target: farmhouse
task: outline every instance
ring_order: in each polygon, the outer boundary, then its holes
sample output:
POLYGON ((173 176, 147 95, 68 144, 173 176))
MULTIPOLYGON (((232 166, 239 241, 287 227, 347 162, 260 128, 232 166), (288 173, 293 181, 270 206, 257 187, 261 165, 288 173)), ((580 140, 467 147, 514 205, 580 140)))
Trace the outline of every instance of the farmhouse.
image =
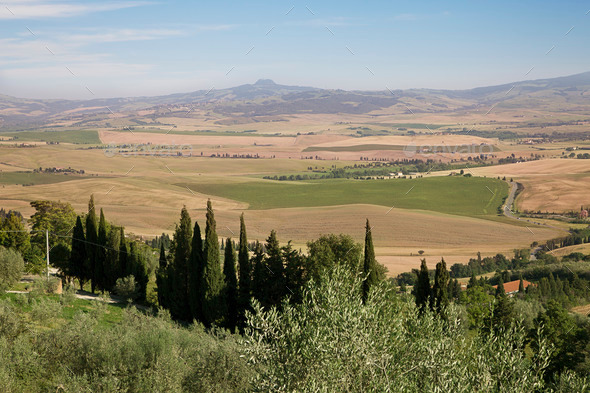
MULTIPOLYGON (((515 280, 513 281, 507 282, 503 284, 504 286, 505 292, 507 295, 512 296, 516 293, 518 293, 519 289, 520 280, 515 280)), ((526 280, 523 280, 523 285, 525 290, 528 286, 532 285, 536 285, 526 280)), ((494 288, 497 288, 497 285, 495 285, 494 288)))

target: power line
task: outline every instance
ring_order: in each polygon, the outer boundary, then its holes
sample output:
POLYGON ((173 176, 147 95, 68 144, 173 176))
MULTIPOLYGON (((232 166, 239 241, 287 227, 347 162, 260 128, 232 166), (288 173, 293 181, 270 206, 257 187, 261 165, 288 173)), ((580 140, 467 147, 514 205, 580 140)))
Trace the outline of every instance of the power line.
MULTIPOLYGON (((129 254, 129 252, 118 249, 116 249, 109 247, 97 243, 86 241, 88 240, 78 239, 73 237, 62 235, 56 234, 58 233, 48 232, 48 233, 58 237, 70 239, 74 240, 74 239, 83 243, 89 244, 100 247, 104 248, 104 249, 113 251, 122 252, 126 254, 129 254)), ((22 233, 24 232, 29 233, 31 232, 44 233, 47 231, 41 230, 34 230, 30 231, 24 230, 16 230, 8 231, 2 230, 0 233, 22 233)))

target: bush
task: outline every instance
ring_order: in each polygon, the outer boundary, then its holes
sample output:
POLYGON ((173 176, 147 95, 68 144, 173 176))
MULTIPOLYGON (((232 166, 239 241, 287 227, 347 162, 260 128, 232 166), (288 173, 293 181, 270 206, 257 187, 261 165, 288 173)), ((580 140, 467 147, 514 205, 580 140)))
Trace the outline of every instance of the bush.
POLYGON ((69 305, 73 303, 75 301, 76 297, 76 291, 74 286, 73 284, 71 285, 66 285, 64 288, 62 293, 60 297, 60 303, 63 305, 69 305))
POLYGON ((11 359, 6 362, 0 362, 0 390, 24 392, 34 391, 101 392, 173 392, 192 391, 215 392, 243 392, 252 390, 250 383, 255 370, 239 355, 237 337, 232 335, 218 336, 206 333, 200 325, 189 329, 178 326, 165 317, 154 317, 144 315, 134 309, 125 309, 121 323, 106 330, 100 327, 97 318, 90 313, 77 313, 72 321, 55 329, 23 333, 14 345, 5 345, 0 337, 0 359, 11 359))
MULTIPOLYGON (((26 328, 23 320, 21 314, 17 313, 9 300, 0 301, 0 341, 4 340, 12 341, 18 337, 22 333, 26 330, 26 328)), ((5 359, 4 357, 0 356, 0 359, 5 359)))
POLYGON ((42 293, 47 294, 56 294, 60 284, 60 279, 56 277, 52 277, 46 278, 39 278, 34 281, 34 288, 42 293))
POLYGON ((455 392, 490 391, 536 391, 544 388, 543 371, 549 357, 547 343, 541 339, 537 344, 542 349, 535 358, 529 359, 524 349, 527 336, 523 327, 515 326, 496 335, 472 337, 465 332, 454 306, 447 311, 448 323, 428 312, 423 317, 419 317, 412 298, 395 295, 395 287, 383 283, 371 292, 365 305, 362 304, 360 279, 351 279, 341 271, 318 283, 311 282, 305 292, 303 303, 299 305, 284 304, 282 313, 272 309, 266 312, 255 303, 253 314, 249 315, 245 356, 260 368, 260 373, 254 384, 257 391, 357 391, 375 392, 442 391, 455 392))
POLYGON ((61 317, 62 309, 61 305, 57 302, 50 299, 40 299, 32 303, 31 313, 30 313, 32 320, 41 324, 45 324, 50 321, 57 318, 61 317))
POLYGON ((117 279, 116 284, 114 288, 114 292, 128 301, 133 301, 139 297, 139 284, 137 284, 133 275, 129 275, 129 276, 122 278, 117 279))
POLYGON ((20 279, 24 268, 24 262, 22 256, 15 250, 5 248, 0 246, 0 292, 6 291, 20 279))

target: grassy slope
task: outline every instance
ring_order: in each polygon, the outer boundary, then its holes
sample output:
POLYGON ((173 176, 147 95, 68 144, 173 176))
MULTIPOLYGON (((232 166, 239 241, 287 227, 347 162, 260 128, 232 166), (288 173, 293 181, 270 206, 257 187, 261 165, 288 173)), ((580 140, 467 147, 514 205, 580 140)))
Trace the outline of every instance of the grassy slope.
MULTIPOLYGON (((116 303, 101 303, 101 300, 72 299, 63 306, 59 313, 51 315, 47 320, 40 323, 34 320, 31 314, 32 309, 32 305, 27 294, 4 293, 0 296, 0 300, 7 299, 21 312, 25 319, 33 321, 42 326, 47 325, 53 326, 63 324, 73 319, 76 314, 80 312, 85 313, 100 312, 99 326, 105 328, 118 324, 122 318, 122 311, 127 305, 116 303)), ((35 301, 44 301, 59 302, 60 295, 51 295, 41 294, 34 297, 35 301)))
POLYGON ((451 214, 470 216, 495 215, 503 197, 507 196, 508 187, 505 182, 489 178, 432 177, 419 179, 377 180, 344 180, 338 179, 301 182, 285 182, 269 181, 261 182, 177 184, 183 187, 188 186, 191 190, 206 194, 218 196, 249 203, 251 209, 265 209, 291 207, 329 206, 351 204, 372 204, 400 208, 429 210, 451 214))
POLYGON ((36 141, 49 142, 71 143, 86 144, 100 144, 101 142, 99 138, 97 130, 73 130, 71 131, 29 131, 15 132, 1 133, 0 137, 17 137, 16 142, 36 141))
POLYGON ((21 172, 0 172, 0 184, 24 184, 28 185, 49 184, 58 183, 78 179, 86 178, 88 176, 78 175, 69 175, 61 174, 43 173, 21 172))

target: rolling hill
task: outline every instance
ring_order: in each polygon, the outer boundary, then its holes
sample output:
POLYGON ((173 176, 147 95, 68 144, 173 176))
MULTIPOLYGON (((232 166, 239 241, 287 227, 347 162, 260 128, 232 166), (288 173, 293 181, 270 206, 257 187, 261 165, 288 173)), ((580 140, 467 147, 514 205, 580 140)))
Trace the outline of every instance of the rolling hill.
POLYGON ((228 125, 233 123, 231 119, 247 118, 247 121, 236 120, 237 123, 254 122, 261 117, 270 117, 261 121, 285 120, 279 117, 294 114, 364 114, 377 112, 389 108, 396 108, 414 113, 444 113, 466 111, 481 106, 495 106, 499 108, 544 109, 550 107, 555 110, 584 111, 588 109, 590 92, 590 72, 555 78, 524 81, 495 86, 482 87, 466 90, 446 90, 416 89, 387 91, 356 91, 330 90, 307 87, 279 85, 265 78, 254 83, 220 90, 201 90, 193 92, 151 97, 136 97, 81 100, 42 100, 18 98, 0 95, 0 125, 12 131, 59 124, 66 121, 75 126, 83 126, 90 122, 120 113, 132 119, 138 112, 150 110, 154 119, 166 115, 177 117, 191 117, 194 109, 209 115, 230 118, 228 125))

